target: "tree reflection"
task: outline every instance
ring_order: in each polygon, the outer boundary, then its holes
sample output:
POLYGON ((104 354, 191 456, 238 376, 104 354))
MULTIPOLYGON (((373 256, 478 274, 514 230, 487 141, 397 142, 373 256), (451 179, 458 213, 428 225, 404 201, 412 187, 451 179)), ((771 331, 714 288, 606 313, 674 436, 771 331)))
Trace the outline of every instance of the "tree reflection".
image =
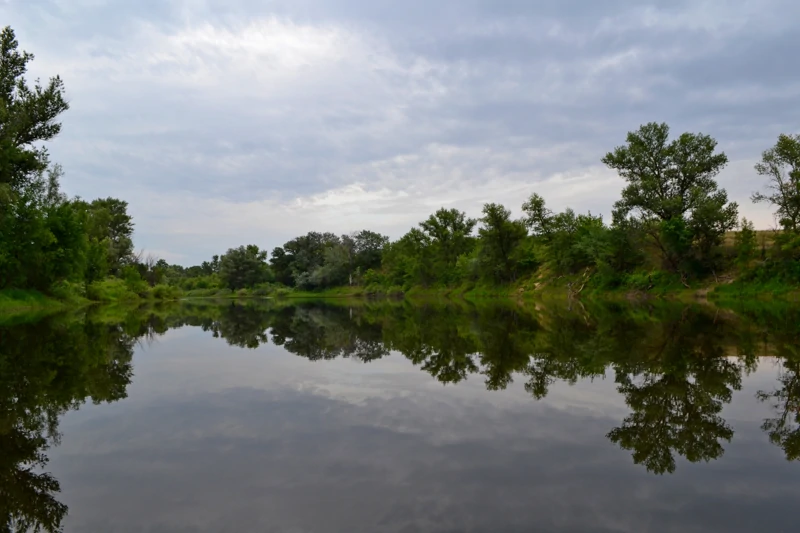
POLYGON ((47 463, 46 450, 59 441, 58 418, 70 409, 75 409, 88 398, 96 403, 116 401, 124 397, 132 376, 131 357, 135 338, 126 335, 120 327, 66 320, 61 322, 47 321, 34 325, 20 325, 12 327, 0 327, 0 468, 0 531, 58 531, 68 508, 54 497, 61 490, 58 481, 43 469, 47 463))
POLYGON ((503 390, 518 380, 533 399, 543 399, 557 382, 569 384, 611 375, 631 412, 606 435, 611 442, 630 452, 634 462, 657 474, 675 472, 678 457, 694 462, 718 459, 735 434, 720 414, 760 355, 776 356, 783 362, 775 390, 757 393, 760 399, 771 404, 776 415, 764 421, 762 428, 791 461, 800 458, 800 318, 794 311, 747 309, 738 316, 698 306, 594 304, 571 308, 567 305, 531 306, 508 302, 459 303, 385 301, 344 304, 257 302, 167 304, 136 309, 96 308, 81 316, 0 329, 0 531, 57 530, 68 509, 56 499, 59 482, 45 471, 48 447, 58 442, 58 417, 86 401, 107 402, 123 399, 132 374, 131 355, 135 343, 186 325, 199 327, 233 346, 252 349, 270 342, 312 362, 345 357, 369 364, 394 352, 445 385, 456 384, 472 378, 482 379, 489 390, 503 390))
MULTIPOLYGON (((611 373, 632 413, 607 434, 610 441, 632 452, 634 462, 655 473, 674 472, 678 455, 691 462, 715 460, 724 454, 724 443, 733 439, 733 430, 719 414, 741 384, 742 374, 753 369, 758 355, 771 354, 791 358, 798 321, 767 315, 763 309, 749 309, 745 321, 731 313, 705 307, 662 304, 639 306, 611 303, 575 306, 551 305, 537 309, 507 301, 475 303, 431 301, 419 303, 382 301, 338 306, 309 301, 300 304, 211 306, 194 312, 194 321, 234 345, 251 348, 267 342, 267 331, 273 343, 294 354, 316 362, 345 356, 365 362, 381 359, 394 350, 443 384, 455 384, 481 374, 488 390, 503 390, 522 375, 524 388, 536 399, 544 398, 555 383, 603 377, 611 373), (778 324, 782 333, 765 333, 778 324), (202 318, 203 313, 212 314, 214 319, 202 318)), ((759 394, 764 401, 771 399, 780 415, 763 423, 774 444, 782 446, 793 459, 799 456, 796 369, 788 365, 779 382, 783 385, 773 392, 759 394)))
POLYGON ((655 335, 647 336, 636 348, 641 351, 641 356, 628 357, 626 361, 613 365, 619 390, 633 412, 624 419, 622 426, 614 429, 608 435, 609 440, 633 452, 634 461, 657 474, 675 471, 675 453, 692 462, 709 461, 721 457, 724 451, 721 441, 731 441, 734 430, 719 416, 724 404, 731 402, 732 391, 740 389, 745 361, 733 360, 726 357, 726 334, 724 328, 718 328, 709 314, 695 309, 687 309, 678 317, 668 321, 659 322, 655 335))
POLYGON ((759 399, 771 404, 777 416, 765 420, 762 425, 762 429, 767 433, 771 442, 783 449, 787 459, 791 461, 800 459, 800 359, 791 359, 783 362, 778 381, 779 387, 770 392, 760 391, 756 394, 759 399))

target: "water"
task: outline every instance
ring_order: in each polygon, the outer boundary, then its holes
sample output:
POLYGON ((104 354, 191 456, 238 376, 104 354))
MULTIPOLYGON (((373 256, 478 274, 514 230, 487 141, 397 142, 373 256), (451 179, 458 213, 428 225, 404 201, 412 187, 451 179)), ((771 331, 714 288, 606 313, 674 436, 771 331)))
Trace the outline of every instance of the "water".
POLYGON ((416 304, 384 301, 352 306, 314 303, 178 304, 134 310, 103 308, 38 321, 0 325, 0 525, 0 531, 63 527, 66 532, 527 532, 796 531, 795 507, 800 489, 800 310, 789 307, 748 308, 733 312, 697 306, 550 305, 527 309, 512 303, 416 304))

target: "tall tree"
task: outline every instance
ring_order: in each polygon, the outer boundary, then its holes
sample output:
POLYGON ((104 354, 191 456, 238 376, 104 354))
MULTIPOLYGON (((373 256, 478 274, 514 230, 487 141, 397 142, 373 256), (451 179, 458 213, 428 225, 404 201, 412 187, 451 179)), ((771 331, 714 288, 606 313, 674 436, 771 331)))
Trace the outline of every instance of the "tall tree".
POLYGON ((370 269, 376 269, 380 267, 383 250, 389 241, 388 237, 369 230, 363 230, 351 236, 354 241, 355 261, 355 266, 363 271, 370 269))
POLYGON ((63 82, 58 76, 51 78, 44 87, 38 81, 30 87, 25 78, 29 62, 34 59, 33 54, 18 50, 18 42, 12 29, 6 26, 0 33, 0 210, 5 206, 29 181, 48 166, 47 150, 37 143, 50 140, 60 132, 61 124, 55 120, 60 114, 68 109, 63 82))
POLYGON ((628 183, 615 207, 622 214, 634 213, 646 226, 648 233, 660 250, 667 266, 674 270, 680 270, 692 251, 704 261, 711 249, 719 243, 724 233, 737 225, 738 205, 728 201, 726 192, 719 188, 714 178, 728 162, 727 155, 716 152, 716 141, 708 135, 685 133, 674 140, 669 141, 669 128, 667 124, 647 123, 637 131, 628 133, 626 145, 617 147, 601 160, 608 166, 616 170, 628 183))
POLYGON ((255 245, 248 245, 230 249, 221 257, 220 262, 219 274, 224 283, 232 290, 237 290, 243 288, 251 288, 260 283, 271 281, 271 273, 267 261, 267 252, 261 250, 255 245))
POLYGON ((753 194, 752 199, 755 203, 766 202, 777 207, 777 216, 781 225, 784 230, 794 232, 800 231, 800 134, 794 135, 781 134, 775 146, 763 152, 761 161, 754 166, 758 174, 767 178, 768 182, 767 186, 768 192, 764 193, 758 192, 753 194))
POLYGON ((456 209, 449 209, 441 208, 424 221, 419 224, 422 230, 430 239, 437 270, 440 280, 446 283, 450 281, 455 266, 460 255, 469 253, 474 247, 474 238, 470 235, 476 223, 475 219, 468 218, 466 214, 456 209))
POLYGON ((134 263, 134 247, 132 238, 134 229, 133 219, 127 212, 128 205, 126 201, 110 197, 103 199, 96 199, 90 203, 84 202, 79 202, 86 214, 86 229, 88 238, 97 245, 105 248, 105 260, 110 274, 119 275, 123 266, 134 263))
POLYGON ((496 281, 510 281, 516 279, 516 253, 519 246, 528 234, 523 222, 511 220, 509 210, 499 204, 489 203, 483 207, 483 216, 480 220, 483 226, 479 228, 480 242, 480 258, 485 271, 490 272, 496 281))

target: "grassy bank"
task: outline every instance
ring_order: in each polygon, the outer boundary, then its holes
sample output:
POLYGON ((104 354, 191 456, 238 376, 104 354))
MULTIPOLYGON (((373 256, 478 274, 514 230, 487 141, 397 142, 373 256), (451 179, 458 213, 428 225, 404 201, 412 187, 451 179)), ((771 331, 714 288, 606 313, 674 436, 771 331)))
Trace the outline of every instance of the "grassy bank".
POLYGON ((54 298, 46 296, 38 291, 28 290, 7 289, 0 291, 0 322, 9 319, 13 316, 20 315, 44 315, 62 310, 67 306, 67 304, 54 298))

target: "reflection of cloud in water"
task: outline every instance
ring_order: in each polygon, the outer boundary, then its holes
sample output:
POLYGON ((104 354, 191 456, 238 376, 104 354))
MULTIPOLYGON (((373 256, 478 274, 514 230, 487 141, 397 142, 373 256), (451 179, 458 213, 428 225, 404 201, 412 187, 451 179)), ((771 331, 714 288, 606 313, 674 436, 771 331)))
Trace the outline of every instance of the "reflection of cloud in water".
POLYGON ((800 493, 789 470, 772 472, 767 485, 758 470, 778 464, 777 454, 754 453, 746 432, 715 465, 682 466, 684 476, 658 478, 631 464, 629 456, 606 441, 604 433, 618 421, 579 409, 559 410, 540 402, 501 407, 476 399, 448 397, 450 388, 434 393, 392 398, 371 398, 357 404, 296 390, 239 389, 162 398, 157 406, 139 402, 124 417, 108 419, 100 426, 86 422, 73 426, 52 466, 66 487, 65 499, 72 510, 67 529, 94 531, 532 531, 692 531, 751 531, 755 507, 762 520, 768 506, 777 518, 800 493))

